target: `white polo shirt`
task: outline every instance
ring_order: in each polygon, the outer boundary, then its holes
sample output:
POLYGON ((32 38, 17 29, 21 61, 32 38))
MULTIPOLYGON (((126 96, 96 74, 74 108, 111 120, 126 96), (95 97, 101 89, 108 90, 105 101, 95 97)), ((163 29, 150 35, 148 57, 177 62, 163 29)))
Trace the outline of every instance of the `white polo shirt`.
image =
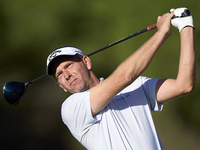
POLYGON ((162 108, 162 104, 157 103, 155 92, 156 84, 159 79, 152 79, 141 76, 130 85, 123 90, 115 96, 105 108, 99 113, 93 117, 91 113, 90 98, 89 99, 90 90, 81 93, 77 93, 72 95, 68 98, 65 101, 62 105, 61 113, 63 121, 67 126, 73 135, 82 145, 88 149, 93 150, 162 150, 163 148, 155 127, 154 123, 152 118, 151 111, 160 111, 162 108))

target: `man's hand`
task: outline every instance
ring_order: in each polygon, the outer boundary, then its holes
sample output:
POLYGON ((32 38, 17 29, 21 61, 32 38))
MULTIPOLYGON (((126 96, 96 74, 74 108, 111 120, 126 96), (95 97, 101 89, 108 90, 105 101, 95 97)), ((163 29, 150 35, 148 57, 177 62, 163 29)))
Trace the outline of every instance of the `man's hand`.
POLYGON ((174 15, 174 13, 165 13, 164 15, 160 16, 158 16, 157 21, 157 27, 159 32, 164 33, 168 38, 171 34, 171 28, 170 30, 171 24, 171 19, 174 15))
POLYGON ((187 8, 179 8, 175 9, 171 9, 170 11, 171 13, 174 12, 174 16, 171 21, 171 24, 175 27, 179 29, 179 33, 184 27, 189 26, 194 27, 193 22, 193 18, 190 12, 187 8))

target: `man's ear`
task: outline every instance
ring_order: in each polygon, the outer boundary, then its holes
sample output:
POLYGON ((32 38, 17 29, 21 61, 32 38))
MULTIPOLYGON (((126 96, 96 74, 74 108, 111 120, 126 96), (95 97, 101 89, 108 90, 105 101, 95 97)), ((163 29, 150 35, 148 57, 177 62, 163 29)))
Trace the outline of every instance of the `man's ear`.
POLYGON ((66 92, 68 92, 62 85, 57 82, 58 85, 66 92))
POLYGON ((91 61, 89 57, 85 55, 85 57, 84 55, 82 59, 84 63, 88 69, 88 70, 92 70, 92 68, 91 61))

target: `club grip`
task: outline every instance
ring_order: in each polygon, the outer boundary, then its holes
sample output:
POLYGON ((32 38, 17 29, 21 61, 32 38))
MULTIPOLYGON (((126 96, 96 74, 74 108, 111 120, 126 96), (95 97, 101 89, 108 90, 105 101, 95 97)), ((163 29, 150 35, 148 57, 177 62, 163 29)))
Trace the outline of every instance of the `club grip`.
POLYGON ((157 28, 157 24, 153 24, 153 25, 147 27, 147 31, 157 28))

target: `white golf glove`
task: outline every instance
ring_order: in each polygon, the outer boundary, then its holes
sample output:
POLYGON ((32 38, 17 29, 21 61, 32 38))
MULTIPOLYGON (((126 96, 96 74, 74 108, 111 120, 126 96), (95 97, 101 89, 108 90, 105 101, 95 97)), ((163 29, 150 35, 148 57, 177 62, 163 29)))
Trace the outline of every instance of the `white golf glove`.
POLYGON ((179 29, 179 33, 184 27, 189 26, 190 26, 194 28, 193 22, 193 18, 190 12, 187 8, 178 8, 176 9, 171 9, 170 11, 171 13, 174 12, 174 16, 171 21, 171 24, 175 27, 179 29))

